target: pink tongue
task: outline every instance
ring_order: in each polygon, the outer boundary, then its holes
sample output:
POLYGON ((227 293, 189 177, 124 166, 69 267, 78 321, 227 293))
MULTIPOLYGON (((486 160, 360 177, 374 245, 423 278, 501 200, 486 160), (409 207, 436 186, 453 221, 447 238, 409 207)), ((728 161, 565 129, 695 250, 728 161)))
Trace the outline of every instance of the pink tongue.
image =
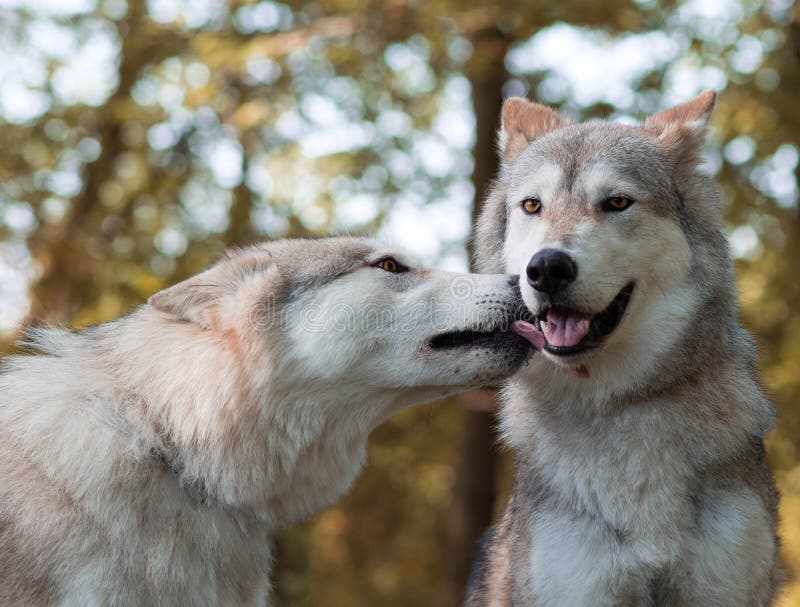
POLYGON ((535 349, 540 350, 545 346, 545 339, 541 331, 538 330, 535 325, 521 320, 513 322, 509 328, 511 332, 515 333, 526 339, 533 345, 535 349))
POLYGON ((552 310, 548 312, 546 321, 542 321, 541 325, 544 335, 551 346, 560 347, 569 347, 577 345, 585 336, 589 329, 590 320, 571 313, 558 310, 552 310))

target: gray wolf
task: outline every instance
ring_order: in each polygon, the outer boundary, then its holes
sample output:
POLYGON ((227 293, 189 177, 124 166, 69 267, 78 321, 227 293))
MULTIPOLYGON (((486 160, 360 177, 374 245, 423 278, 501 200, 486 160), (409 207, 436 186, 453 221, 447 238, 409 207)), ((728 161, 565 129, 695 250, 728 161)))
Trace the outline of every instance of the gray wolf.
POLYGON ((712 179, 699 169, 698 153, 716 97, 710 90, 692 100, 649 117, 638 127, 597 121, 571 125, 547 107, 514 97, 505 103, 502 116, 500 173, 477 224, 477 256, 481 270, 519 272, 523 297, 535 322, 518 321, 516 329, 542 351, 505 386, 500 422, 504 439, 515 453, 517 466, 513 491, 503 516, 490 535, 467 596, 469 606, 761 606, 770 604, 781 580, 776 533, 777 492, 764 456, 764 438, 774 421, 774 410, 754 375, 755 351, 751 338, 738 323, 734 272, 719 217, 718 198, 712 179))
POLYGON ((271 531, 290 524, 333 502, 348 488, 364 462, 368 433, 401 407, 503 379, 519 367, 530 351, 529 342, 504 329, 522 307, 516 276, 451 274, 418 267, 401 254, 367 239, 337 238, 279 241, 232 252, 208 270, 151 296, 148 304, 117 320, 76 332, 41 328, 28 335, 27 346, 41 352, 7 358, 0 388, 0 605, 18 606, 264 605, 268 591, 271 531))

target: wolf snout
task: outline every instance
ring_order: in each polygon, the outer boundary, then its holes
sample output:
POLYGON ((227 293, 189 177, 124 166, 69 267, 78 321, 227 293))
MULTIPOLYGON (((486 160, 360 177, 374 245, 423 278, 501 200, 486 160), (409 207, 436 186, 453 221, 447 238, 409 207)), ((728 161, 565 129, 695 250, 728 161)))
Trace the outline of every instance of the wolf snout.
POLYGON ((535 290, 552 295, 565 289, 577 278, 577 266, 572 257, 562 250, 549 248, 535 253, 527 265, 526 272, 528 282, 535 290))

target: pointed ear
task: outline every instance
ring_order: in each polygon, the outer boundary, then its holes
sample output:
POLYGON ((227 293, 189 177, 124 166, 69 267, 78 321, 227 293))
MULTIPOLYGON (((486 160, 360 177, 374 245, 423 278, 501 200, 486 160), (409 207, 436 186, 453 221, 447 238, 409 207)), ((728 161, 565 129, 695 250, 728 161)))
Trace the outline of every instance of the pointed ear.
POLYGON ((660 146, 675 160, 677 165, 688 164, 697 164, 697 154, 705 138, 707 128, 707 124, 716 101, 716 93, 710 89, 691 100, 655 114, 644 121, 644 130, 656 138, 660 146))
POLYGON ((552 109, 537 103, 533 103, 519 97, 511 97, 504 102, 502 112, 502 122, 500 136, 500 144, 503 161, 508 162, 517 157, 527 146, 530 142, 539 137, 562 126, 567 123, 552 109))
POLYGON ((154 309, 184 321, 195 323, 208 330, 213 327, 216 308, 222 289, 213 275, 213 268, 149 296, 148 303, 154 309))

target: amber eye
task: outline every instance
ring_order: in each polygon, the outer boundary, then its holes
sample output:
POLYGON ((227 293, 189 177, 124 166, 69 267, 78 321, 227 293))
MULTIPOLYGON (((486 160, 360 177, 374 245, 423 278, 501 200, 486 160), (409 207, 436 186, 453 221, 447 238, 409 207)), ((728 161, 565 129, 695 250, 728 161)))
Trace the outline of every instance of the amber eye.
POLYGON ((541 200, 534 198, 527 198, 522 201, 521 206, 523 210, 527 214, 535 214, 539 212, 541 208, 541 200))
POLYGON ((385 258, 378 262, 377 266, 385 271, 392 273, 399 273, 400 269, 399 265, 395 259, 391 258, 385 258))
POLYGON ((397 264, 393 259, 386 259, 381 262, 381 268, 387 272, 396 273, 398 269, 397 264))
POLYGON ((614 196, 607 199, 603 204, 604 210, 613 212, 618 211, 622 211, 626 209, 633 204, 633 200, 627 197, 623 196, 614 196))

